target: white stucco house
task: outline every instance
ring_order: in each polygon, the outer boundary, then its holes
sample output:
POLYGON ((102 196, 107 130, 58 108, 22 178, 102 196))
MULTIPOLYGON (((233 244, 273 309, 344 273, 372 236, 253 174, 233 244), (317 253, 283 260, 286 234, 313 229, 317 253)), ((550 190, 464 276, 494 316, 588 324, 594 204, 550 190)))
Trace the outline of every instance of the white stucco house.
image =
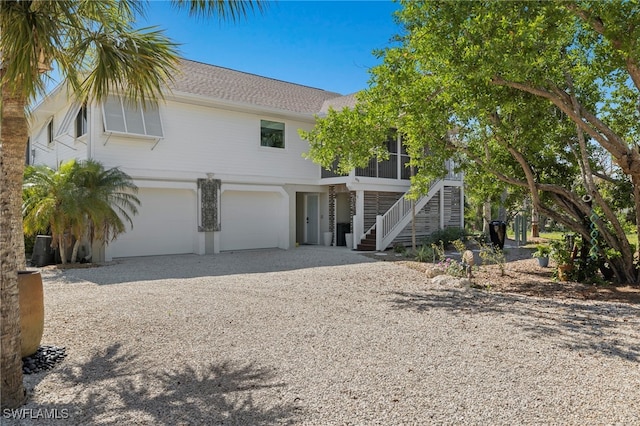
MULTIPOLYGON (((352 171, 348 176, 338 176, 303 158, 309 144, 298 136, 298 129, 310 130, 314 125, 315 115, 323 115, 331 105, 337 108, 354 104, 354 97, 188 60, 182 60, 180 74, 167 92, 166 99, 155 108, 143 109, 114 95, 103 103, 78 104, 69 97, 64 86, 58 87, 34 108, 30 121, 30 136, 27 160, 30 164, 44 164, 54 167, 71 158, 98 160, 108 167, 118 167, 133 177, 141 204, 134 226, 112 243, 94 250, 94 260, 109 260, 120 257, 191 253, 211 254, 223 251, 265 248, 291 249, 298 244, 322 244, 327 237, 333 245, 351 245, 355 248, 381 250, 397 241, 407 241, 411 206, 402 197, 409 187, 407 157, 399 141, 387 141, 391 159, 380 163, 372 161, 369 167, 352 171)), ((447 178, 434 184, 430 193, 418 202, 416 223, 420 235, 449 226, 463 227, 463 196, 462 177, 452 172, 447 178)))

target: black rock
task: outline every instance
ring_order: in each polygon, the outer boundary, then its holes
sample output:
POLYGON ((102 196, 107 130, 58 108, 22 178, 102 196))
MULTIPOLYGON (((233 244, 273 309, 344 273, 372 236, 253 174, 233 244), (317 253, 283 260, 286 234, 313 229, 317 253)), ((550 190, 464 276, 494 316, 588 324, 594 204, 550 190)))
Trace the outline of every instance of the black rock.
POLYGON ((41 346, 35 353, 27 357, 23 358, 23 374, 32 374, 51 369, 52 368, 66 357, 66 350, 64 347, 48 346, 41 346))

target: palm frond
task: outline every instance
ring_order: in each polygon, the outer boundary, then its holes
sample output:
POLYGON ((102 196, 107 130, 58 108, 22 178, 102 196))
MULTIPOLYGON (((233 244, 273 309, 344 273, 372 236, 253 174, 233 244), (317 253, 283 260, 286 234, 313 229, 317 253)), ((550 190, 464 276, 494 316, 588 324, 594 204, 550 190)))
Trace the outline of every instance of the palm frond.
POLYGON ((263 12, 267 6, 267 2, 258 0, 174 0, 173 3, 177 9, 186 9, 191 16, 203 18, 216 17, 234 22, 254 11, 263 12))

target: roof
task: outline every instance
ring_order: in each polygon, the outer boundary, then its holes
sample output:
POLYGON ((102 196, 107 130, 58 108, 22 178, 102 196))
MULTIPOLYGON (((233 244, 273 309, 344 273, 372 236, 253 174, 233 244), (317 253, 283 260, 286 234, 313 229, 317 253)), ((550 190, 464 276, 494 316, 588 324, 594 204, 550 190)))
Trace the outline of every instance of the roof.
POLYGON ((324 102, 322 106, 320 112, 319 110, 320 115, 327 115, 329 108, 339 111, 346 107, 350 108, 354 108, 356 104, 356 93, 351 94, 334 98, 329 99, 324 102))
POLYGON ((320 112, 325 101, 342 96, 341 94, 252 74, 188 60, 182 58, 180 66, 183 72, 176 76, 174 82, 171 87, 174 92, 180 92, 222 100, 266 107, 298 113, 316 114, 320 112))

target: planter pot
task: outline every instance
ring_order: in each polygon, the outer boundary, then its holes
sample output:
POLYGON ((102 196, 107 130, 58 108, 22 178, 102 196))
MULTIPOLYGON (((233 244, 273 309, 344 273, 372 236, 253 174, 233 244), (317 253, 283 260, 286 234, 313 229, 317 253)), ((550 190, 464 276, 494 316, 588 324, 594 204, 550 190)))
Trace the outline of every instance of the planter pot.
POLYGON ((568 281, 570 272, 573 270, 573 265, 560 265, 557 267, 558 275, 558 279, 561 281, 568 281))
POLYGON ((348 249, 352 249, 353 247, 353 234, 351 233, 345 233, 345 235, 346 245, 348 249))
POLYGON ((34 271, 18 271, 18 278, 19 299, 20 311, 21 335, 21 356, 24 357, 31 355, 36 352, 40 344, 43 333, 44 325, 44 309, 43 288, 41 276, 40 272, 34 271))
POLYGON ((537 259, 540 267, 547 267, 549 262, 549 257, 538 257, 537 259))
POLYGON ((330 246, 332 241, 333 235, 333 233, 329 231, 326 232, 325 231, 323 235, 324 239, 324 245, 326 246, 330 246))

